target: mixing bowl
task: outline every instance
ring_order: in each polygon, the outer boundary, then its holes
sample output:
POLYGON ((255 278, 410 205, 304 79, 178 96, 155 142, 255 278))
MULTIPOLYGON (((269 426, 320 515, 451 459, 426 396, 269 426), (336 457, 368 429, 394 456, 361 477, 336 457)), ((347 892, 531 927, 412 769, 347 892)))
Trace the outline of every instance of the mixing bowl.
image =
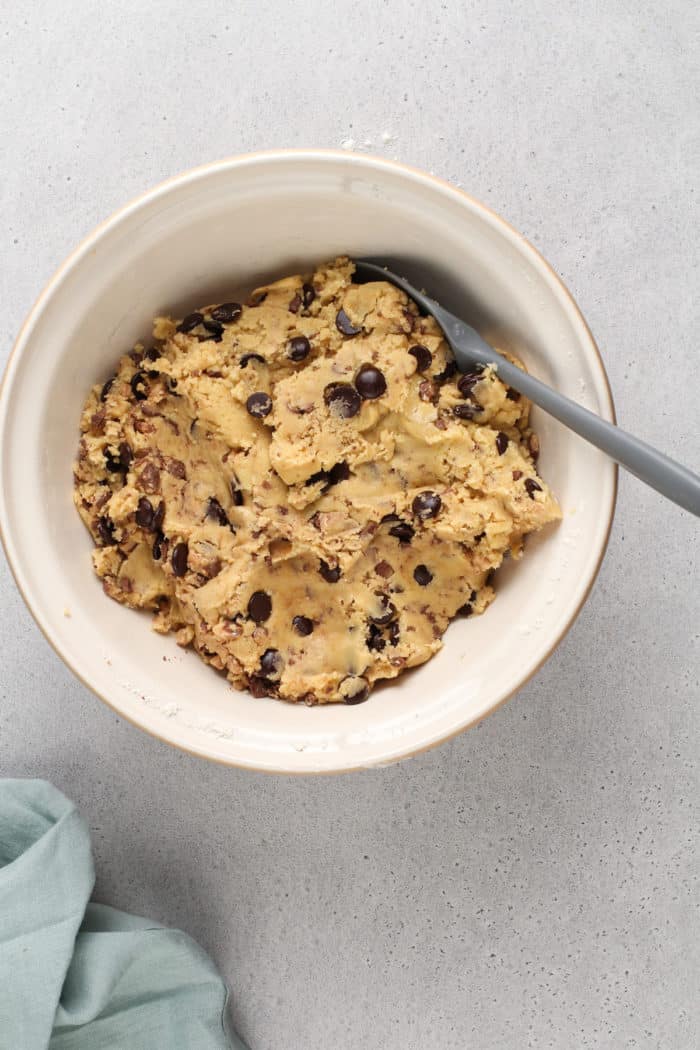
POLYGON ((536 250, 503 220, 469 196, 424 173, 377 158, 343 152, 306 150, 246 155, 193 170, 156 187, 115 214, 84 241, 52 278, 25 322, 8 363, 0 397, 0 529, 17 585, 47 639, 78 677, 126 719, 166 741, 201 756, 255 769, 285 772, 333 772, 391 762, 437 744, 483 718, 527 681, 551 654, 583 606, 604 555, 615 503, 616 467, 601 454, 540 412, 533 415, 543 448, 539 470, 561 500, 563 522, 529 540, 523 561, 505 565, 497 577, 497 599, 483 616, 455 622, 446 633, 443 650, 427 664, 376 690, 366 704, 305 707, 239 693, 197 657, 149 630, 149 618, 108 600, 90 566, 91 541, 72 505, 72 473, 81 407, 90 384, 107 379, 118 356, 150 332, 150 320, 159 313, 181 314, 203 303, 238 298, 257 284, 301 270, 339 254, 392 257, 498 346, 515 352, 536 375, 611 420, 614 412, 604 367, 589 330, 570 294, 536 250))

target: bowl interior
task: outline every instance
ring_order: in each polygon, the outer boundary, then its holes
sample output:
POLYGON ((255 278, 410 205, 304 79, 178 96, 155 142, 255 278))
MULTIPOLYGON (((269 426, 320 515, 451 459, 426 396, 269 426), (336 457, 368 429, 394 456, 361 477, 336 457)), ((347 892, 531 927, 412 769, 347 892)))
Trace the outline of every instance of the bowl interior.
POLYGON ((376 691, 365 705, 305 708, 239 694, 195 656, 149 630, 148 619, 107 600, 90 567, 91 542, 72 505, 71 476, 80 410, 90 384, 107 378, 116 359, 138 339, 149 337, 151 317, 161 312, 176 313, 248 291, 256 283, 306 268, 338 254, 389 256, 406 260, 406 271, 478 327, 494 344, 517 352, 535 374, 609 419, 612 411, 604 372, 589 334, 568 295, 535 251, 490 212, 436 180, 385 162, 348 155, 301 153, 244 158, 199 170, 157 189, 116 215, 88 239, 57 276, 32 313, 8 367, 0 404, 1 468, 0 510, 8 555, 20 587, 40 625, 75 672, 125 716, 167 740, 203 755, 257 768, 296 771, 343 769, 389 761, 435 742, 483 716, 524 681, 547 656, 581 605, 604 551, 614 501, 615 469, 605 457, 542 414, 534 414, 543 449, 539 469, 562 501, 563 523, 530 541, 523 561, 499 572, 497 599, 484 616, 451 625, 442 651, 429 664, 376 691))

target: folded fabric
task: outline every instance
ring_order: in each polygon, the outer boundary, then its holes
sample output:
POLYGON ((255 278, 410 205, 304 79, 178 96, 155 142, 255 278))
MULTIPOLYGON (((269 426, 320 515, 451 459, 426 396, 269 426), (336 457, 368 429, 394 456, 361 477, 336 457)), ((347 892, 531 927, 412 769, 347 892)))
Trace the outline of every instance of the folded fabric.
POLYGON ((229 1028, 227 1017, 227 989, 210 959, 188 935, 102 905, 88 903, 95 879, 88 830, 72 803, 49 783, 36 780, 0 780, 0 1050, 184 1050, 246 1050, 229 1028))

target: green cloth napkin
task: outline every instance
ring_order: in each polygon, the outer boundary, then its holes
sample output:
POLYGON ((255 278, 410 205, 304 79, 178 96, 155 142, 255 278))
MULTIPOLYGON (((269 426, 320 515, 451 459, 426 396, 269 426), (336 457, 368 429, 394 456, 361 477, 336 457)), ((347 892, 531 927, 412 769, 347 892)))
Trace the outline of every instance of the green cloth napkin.
POLYGON ((88 829, 71 802, 49 783, 37 780, 0 780, 0 1050, 218 1050, 246 1050, 229 1029, 227 1019, 227 990, 212 962, 194 941, 182 932, 88 901, 95 881, 88 829))

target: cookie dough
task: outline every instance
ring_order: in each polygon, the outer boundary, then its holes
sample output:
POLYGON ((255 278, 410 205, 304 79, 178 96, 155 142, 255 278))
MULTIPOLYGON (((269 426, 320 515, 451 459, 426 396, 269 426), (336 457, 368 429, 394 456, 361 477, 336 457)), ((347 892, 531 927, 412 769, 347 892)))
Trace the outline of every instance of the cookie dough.
POLYGON ((557 502, 536 470, 538 442, 529 425, 529 404, 488 369, 460 376, 437 324, 389 283, 352 284, 353 264, 343 257, 304 277, 295 275, 256 290, 245 305, 229 302, 203 308, 178 321, 157 317, 151 342, 122 357, 112 378, 91 391, 83 413, 75 482, 75 503, 95 542, 93 565, 107 595, 132 608, 153 611, 155 631, 173 633, 240 688, 290 701, 358 703, 366 698, 374 683, 427 661, 438 649, 451 618, 482 613, 494 597, 492 574, 506 556, 520 558, 524 537, 561 517, 557 502))

